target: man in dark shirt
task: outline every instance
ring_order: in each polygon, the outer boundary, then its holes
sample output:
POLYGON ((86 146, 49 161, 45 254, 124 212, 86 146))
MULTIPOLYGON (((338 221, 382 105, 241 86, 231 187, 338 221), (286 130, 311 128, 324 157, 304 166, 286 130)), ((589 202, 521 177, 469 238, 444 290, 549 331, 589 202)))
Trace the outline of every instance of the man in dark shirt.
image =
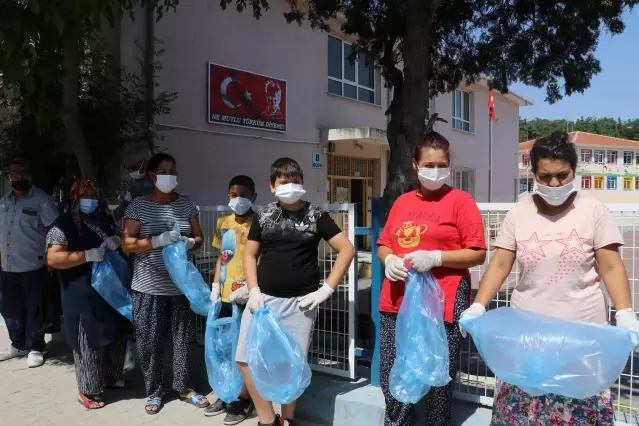
POLYGON ((282 405, 281 418, 275 415, 271 402, 264 400, 254 386, 246 357, 246 339, 253 312, 266 305, 278 316, 283 326, 294 335, 307 355, 318 306, 331 297, 346 273, 355 254, 354 247, 326 212, 314 205, 300 199, 305 193, 303 186, 303 172, 298 163, 290 158, 280 158, 270 168, 270 187, 278 201, 269 204, 257 212, 250 229, 244 255, 244 272, 249 291, 249 299, 243 315, 236 358, 259 417, 259 425, 294 425, 295 402, 282 405), (320 288, 320 272, 318 264, 318 246, 322 238, 338 253, 332 271, 320 288))

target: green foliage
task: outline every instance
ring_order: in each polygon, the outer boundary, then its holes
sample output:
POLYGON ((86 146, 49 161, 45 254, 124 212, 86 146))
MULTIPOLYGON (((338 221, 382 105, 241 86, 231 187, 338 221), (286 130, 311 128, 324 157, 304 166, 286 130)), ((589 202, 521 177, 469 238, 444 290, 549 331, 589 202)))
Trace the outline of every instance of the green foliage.
MULTIPOLYGON (((118 65, 115 58, 106 51, 97 40, 93 40, 91 49, 87 50, 80 67, 79 119, 97 170, 98 181, 112 194, 120 185, 120 174, 113 171, 120 169, 122 147, 145 142, 144 116, 146 107, 145 100, 145 82, 142 76, 118 65)), ((30 100, 16 92, 17 97, 5 101, 4 107, 12 111, 0 125, 0 143, 2 147, 0 165, 4 169, 15 155, 27 155, 34 163, 36 184, 50 191, 57 187, 66 188, 80 172, 74 153, 67 141, 61 116, 57 115, 50 118, 46 126, 37 125, 35 115, 26 114, 23 106, 30 100)), ((154 115, 165 115, 170 113, 170 104, 178 97, 176 93, 161 92, 154 98, 152 108, 154 115)), ((159 59, 165 50, 156 48, 154 61, 151 65, 154 74, 162 69, 159 59)), ((155 141, 162 135, 152 131, 155 141)), ((62 90, 59 82, 55 94, 62 90)), ((139 60, 140 68, 148 66, 139 60)), ((162 46, 162 41, 156 41, 156 45, 162 46)), ((154 82, 156 89, 159 84, 154 82)))
POLYGON ((522 142, 549 135, 556 131, 579 131, 639 141, 639 119, 625 120, 610 118, 583 117, 575 121, 561 120, 552 120, 536 118, 531 120, 521 119, 519 141, 522 142))

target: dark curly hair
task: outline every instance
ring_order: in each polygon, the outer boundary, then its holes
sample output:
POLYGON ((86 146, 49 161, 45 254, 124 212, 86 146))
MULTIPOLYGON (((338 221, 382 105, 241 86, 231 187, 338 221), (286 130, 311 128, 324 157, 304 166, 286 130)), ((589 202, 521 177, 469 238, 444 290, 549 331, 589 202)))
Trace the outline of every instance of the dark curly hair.
POLYGON ((533 173, 537 173, 538 163, 541 159, 557 160, 569 163, 572 170, 576 171, 578 159, 576 150, 574 144, 569 139, 569 135, 565 132, 556 132, 548 136, 537 139, 530 150, 530 155, 531 165, 533 173))

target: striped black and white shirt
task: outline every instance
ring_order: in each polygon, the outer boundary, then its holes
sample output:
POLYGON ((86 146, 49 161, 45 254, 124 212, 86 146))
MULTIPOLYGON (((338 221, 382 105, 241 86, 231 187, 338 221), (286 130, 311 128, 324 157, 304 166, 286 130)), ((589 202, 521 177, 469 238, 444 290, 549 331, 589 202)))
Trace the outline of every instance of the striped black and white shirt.
MULTIPOLYGON (((141 222, 140 232, 138 238, 142 239, 159 235, 166 231, 171 231, 177 221, 182 236, 192 237, 192 230, 190 219, 198 217, 198 209, 188 196, 180 195, 175 201, 169 204, 162 204, 156 203, 144 196, 138 197, 127 207, 124 218, 141 222)), ((164 264, 161 247, 137 254, 134 257, 134 263, 132 285, 132 290, 143 293, 160 296, 174 296, 182 294, 172 281, 164 264)))

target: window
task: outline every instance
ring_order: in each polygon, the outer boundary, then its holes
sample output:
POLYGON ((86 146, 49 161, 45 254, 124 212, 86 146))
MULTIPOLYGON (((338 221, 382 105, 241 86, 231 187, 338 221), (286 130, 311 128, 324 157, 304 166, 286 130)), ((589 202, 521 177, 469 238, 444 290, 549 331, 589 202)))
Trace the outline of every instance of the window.
POLYGON ((603 150, 595 150, 594 153, 594 163, 601 164, 605 163, 604 162, 605 155, 605 151, 603 150))
POLYGON ((639 177, 635 177, 635 187, 634 185, 635 190, 639 190, 639 177))
POLYGON ((592 154, 592 150, 584 149, 582 149, 581 152, 581 161, 584 163, 589 163, 591 162, 592 154))
POLYGON ((369 103, 375 103, 375 70, 363 55, 353 59, 351 56, 353 52, 353 48, 351 44, 346 43, 334 37, 328 36, 328 92, 337 95, 369 103))
POLYGON ((471 104, 472 98, 471 93, 456 90, 453 92, 452 113, 453 122, 452 124, 452 128, 470 132, 472 131, 471 124, 471 104))
POLYGON ((617 162, 617 151, 608 151, 607 154, 607 163, 612 164, 616 164, 617 162))
POLYGON ((633 182, 631 177, 624 177, 623 180, 623 189, 626 190, 632 190, 633 188, 632 186, 633 182))
POLYGON ((608 176, 606 182, 606 188, 610 190, 616 190, 617 188, 617 178, 614 176, 608 176))
POLYGON ((474 169, 467 169, 460 167, 453 167, 452 174, 453 187, 464 191, 468 193, 474 197, 474 169))
POLYGON ((603 189, 604 185, 604 177, 602 176, 595 176, 594 179, 594 189, 603 189))
POLYGON ((582 176, 581 181, 581 188, 584 189, 591 189, 592 185, 592 177, 590 176, 582 176))
POLYGON ((522 164, 525 166, 529 166, 530 164, 530 154, 528 153, 524 153, 522 156, 522 164))
POLYGON ((630 151, 624 151, 624 165, 631 165, 633 164, 634 156, 634 152, 630 151))

